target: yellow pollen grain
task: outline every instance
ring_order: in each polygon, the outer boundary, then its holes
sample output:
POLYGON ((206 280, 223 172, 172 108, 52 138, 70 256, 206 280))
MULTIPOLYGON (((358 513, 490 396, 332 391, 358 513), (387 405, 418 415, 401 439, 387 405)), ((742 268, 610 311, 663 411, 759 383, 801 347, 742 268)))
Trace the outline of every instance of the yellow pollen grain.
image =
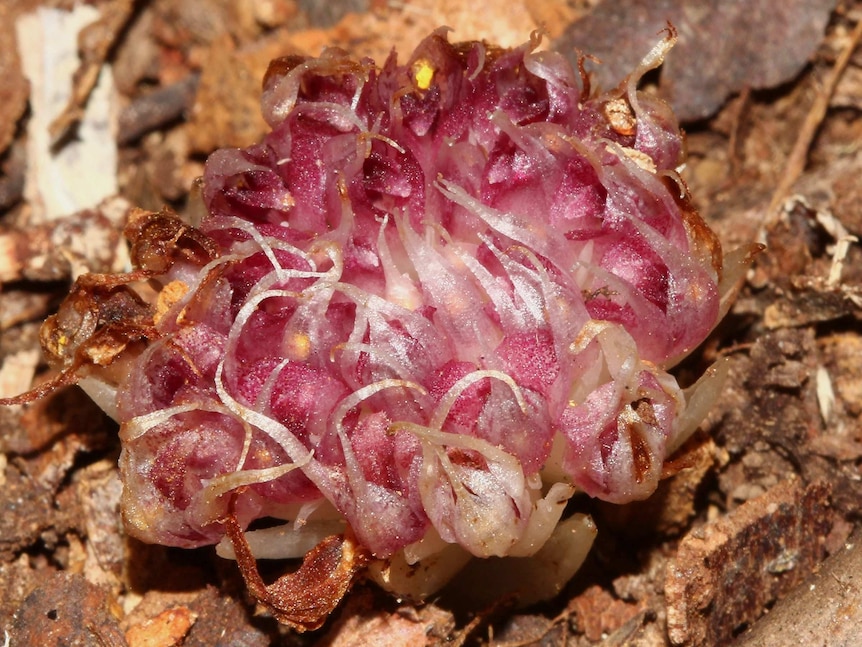
POLYGON ((262 465, 270 465, 273 461, 273 457, 272 452, 265 448, 259 448, 254 451, 254 457, 257 462, 262 465))
POLYGON ((294 333, 287 339, 285 351, 288 357, 294 361, 304 361, 309 357, 311 350, 311 341, 309 335, 305 333, 294 333))
POLYGON ((430 86, 435 73, 435 69, 427 59, 419 59, 412 65, 416 86, 421 90, 427 90, 430 86))

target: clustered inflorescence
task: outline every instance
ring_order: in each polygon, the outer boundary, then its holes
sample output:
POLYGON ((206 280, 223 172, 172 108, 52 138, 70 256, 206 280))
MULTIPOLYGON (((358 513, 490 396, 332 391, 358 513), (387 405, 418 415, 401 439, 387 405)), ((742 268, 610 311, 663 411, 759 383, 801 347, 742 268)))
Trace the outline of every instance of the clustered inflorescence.
POLYGON ((45 338, 121 422, 125 518, 132 533, 149 542, 188 547, 220 542, 228 517, 244 528, 261 517, 289 520, 292 534, 282 553, 301 555, 328 534, 349 531, 362 551, 379 560, 405 554, 411 563, 454 543, 475 556, 530 555, 546 544, 574 490, 617 503, 646 497, 655 489, 665 457, 701 422, 710 389, 707 380, 684 392, 666 370, 703 340, 721 316, 728 284, 717 239, 697 215, 675 170, 683 160, 683 138, 668 106, 634 88, 642 73, 659 64, 673 37, 666 37, 617 91, 591 95, 588 80, 557 53, 535 51, 537 41, 506 51, 477 42, 451 44, 439 29, 401 66, 393 54, 381 68, 333 49, 314 59, 275 60, 265 80, 262 109, 272 132, 251 148, 216 151, 207 162, 201 190, 207 213, 193 226, 169 214, 138 213, 128 227, 136 270, 87 293, 98 306, 79 306, 54 321, 45 338), (113 306, 127 317, 121 348, 94 344, 94 334, 114 329, 106 314, 113 306), (85 320, 94 320, 75 344, 69 331, 85 320))

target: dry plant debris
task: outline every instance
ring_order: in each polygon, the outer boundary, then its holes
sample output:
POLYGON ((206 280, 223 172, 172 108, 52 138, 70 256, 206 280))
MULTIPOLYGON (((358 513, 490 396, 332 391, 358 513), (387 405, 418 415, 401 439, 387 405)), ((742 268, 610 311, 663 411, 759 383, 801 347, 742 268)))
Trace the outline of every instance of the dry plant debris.
MULTIPOLYGON (((736 636, 742 645, 774 644, 779 637, 828 626, 835 644, 852 644, 858 624, 858 549, 859 501, 862 496, 862 339, 859 330, 862 271, 860 183, 862 172, 862 53, 852 44, 862 10, 859 2, 787 2, 763 21, 759 3, 750 3, 744 21, 732 8, 705 23, 686 17, 711 9, 715 3, 687 1, 672 3, 683 39, 658 76, 658 86, 698 123, 689 125, 689 162, 684 174, 703 214, 729 248, 755 240, 766 243, 729 318, 678 371, 681 379, 694 376, 719 356, 728 357, 730 376, 697 441, 672 461, 678 470, 652 499, 618 508, 578 499, 573 507, 595 517, 600 537, 584 569, 553 603, 515 611, 503 600, 481 611, 453 607, 446 595, 426 605, 398 604, 369 584, 359 584, 329 624, 303 638, 282 629, 268 616, 255 616, 238 574, 205 549, 183 554, 130 541, 117 524, 117 430, 74 389, 22 408, 0 410, 0 624, 13 645, 43 645, 78 636, 83 645, 353 645, 399 633, 406 644, 521 645, 694 645, 710 636, 736 636), (737 570, 749 558, 748 577, 762 585, 752 611, 739 612, 740 597, 709 586, 737 570), (767 217, 775 190, 789 167, 798 178, 767 217), (783 552, 768 522, 779 518, 792 528, 783 552), (787 166, 806 119, 816 134, 787 166), (688 592, 714 601, 706 610, 691 607, 688 592), (833 554, 809 582, 809 572, 826 554, 833 554), (787 618, 811 619, 802 628, 787 618), (752 57, 740 67, 741 50, 752 57), (751 554, 739 546, 763 547, 751 554), (701 577, 672 577, 682 571, 701 577)), ((25 189, 29 85, 22 73, 14 26, 18 17, 41 6, 66 6, 72 3, 16 0, 0 5, 0 94, 0 382, 5 396, 56 378, 35 362, 39 322, 52 311, 71 280, 86 269, 116 269, 124 264, 115 204, 184 208, 204 154, 245 130, 254 138, 253 101, 234 95, 230 87, 262 77, 269 52, 317 54, 324 44, 383 59, 393 44, 404 52, 438 24, 451 24, 458 38, 485 37, 515 46, 536 21, 547 20, 554 47, 601 52, 596 74, 615 86, 636 52, 634 32, 651 43, 668 18, 652 10, 668 3, 527 0, 489 4, 479 17, 457 2, 332 2, 325 17, 310 12, 311 3, 276 0, 262 3, 142 1, 119 32, 120 15, 89 55, 107 56, 118 88, 118 167, 80 170, 112 177, 122 197, 116 202, 66 213, 56 226, 36 222, 25 189)), ((105 18, 124 4, 97 3, 105 18)), ((283 575, 265 567, 264 584, 283 575)))
POLYGON ((747 502, 726 516, 687 535, 668 567, 666 589, 668 634, 673 644, 708 645, 725 644, 732 639, 737 629, 754 621, 762 609, 805 580, 824 558, 826 537, 831 529, 828 486, 815 483, 803 489, 797 481, 788 481, 775 486, 764 494, 747 502))
POLYGON ((614 87, 625 75, 626 66, 636 61, 636 52, 651 41, 667 22, 674 23, 681 35, 679 45, 668 57, 662 72, 660 88, 682 120, 692 121, 709 117, 724 103, 728 96, 746 88, 753 89, 772 88, 791 79, 807 64, 821 41, 825 27, 836 2, 832 0, 793 0, 776 5, 768 0, 729 3, 722 0, 700 0, 685 2, 670 0, 606 0, 585 18, 572 24, 556 46, 566 51, 578 50, 595 56, 603 63, 587 64, 604 87, 614 87))

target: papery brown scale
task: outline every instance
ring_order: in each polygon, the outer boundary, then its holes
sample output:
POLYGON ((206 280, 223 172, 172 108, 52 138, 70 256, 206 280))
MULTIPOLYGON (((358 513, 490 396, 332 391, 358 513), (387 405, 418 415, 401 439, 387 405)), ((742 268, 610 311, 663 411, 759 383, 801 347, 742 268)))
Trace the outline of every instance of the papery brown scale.
POLYGON ((632 466, 635 483, 642 484, 652 467, 652 462, 650 450, 647 443, 640 432, 638 424, 631 423, 627 425, 627 432, 632 452, 632 466))
POLYGON ((679 208, 681 217, 692 248, 692 252, 698 256, 702 262, 708 262, 720 280, 722 275, 723 259, 723 253, 721 243, 717 235, 710 227, 692 204, 687 185, 679 175, 670 176, 665 175, 660 178, 679 208))
POLYGON ((131 244, 130 254, 132 262, 135 266, 158 274, 165 274, 177 260, 183 260, 197 266, 202 266, 214 259, 219 253, 218 245, 201 231, 184 223, 180 218, 167 209, 156 213, 135 209, 131 214, 124 234, 131 244))
POLYGON ((263 581, 242 529, 237 521, 235 514, 232 509, 223 523, 233 546, 241 573, 251 594, 282 623, 300 632, 317 629, 322 625, 341 600, 357 575, 367 564, 369 557, 368 552, 357 543, 350 533, 327 537, 306 555, 300 568, 268 585, 263 581))
POLYGON ((46 320, 40 329, 40 342, 48 360, 61 370, 54 377, 19 395, 0 399, 0 406, 30 403, 53 393, 59 388, 77 383, 90 372, 101 372, 100 379, 115 381, 127 377, 126 367, 117 361, 123 357, 131 359, 142 350, 144 341, 152 341, 160 336, 153 323, 152 310, 127 284, 147 280, 149 273, 138 271, 123 275, 85 274, 78 278, 57 313, 46 320))
POLYGON ((132 273, 124 276, 108 275, 82 275, 73 285, 70 295, 61 306, 57 314, 47 319, 40 331, 40 337, 43 347, 55 362, 70 364, 79 349, 93 347, 99 343, 95 336, 110 327, 110 335, 102 335, 102 343, 111 339, 119 350, 130 340, 153 335, 151 307, 142 300, 127 284, 136 280, 144 279, 148 275, 132 273))

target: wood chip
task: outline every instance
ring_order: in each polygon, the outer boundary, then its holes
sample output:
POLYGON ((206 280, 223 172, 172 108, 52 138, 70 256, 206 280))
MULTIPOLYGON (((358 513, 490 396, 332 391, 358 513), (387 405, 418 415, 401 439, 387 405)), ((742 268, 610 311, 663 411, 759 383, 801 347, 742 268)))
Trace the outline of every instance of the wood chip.
POLYGON ((18 610, 9 637, 9 644, 18 647, 61 647, 71 645, 98 645, 102 647, 125 647, 127 644, 110 609, 108 600, 101 589, 87 582, 82 576, 60 571, 31 593, 24 601, 18 610))
POLYGON ((30 88, 22 72, 14 30, 15 13, 18 8, 12 3, 0 3, 0 77, 3 81, 0 85, 0 155, 6 150, 14 139, 17 129, 19 120, 25 112, 30 88))
POLYGON ((49 221, 94 206, 117 192, 114 94, 109 73, 97 74, 96 87, 89 91, 85 110, 78 120, 75 138, 58 149, 50 132, 50 123, 80 91, 70 88, 77 61, 76 34, 99 14, 89 5, 79 5, 71 12, 41 7, 36 12, 20 17, 17 23, 18 41, 29 45, 20 51, 24 70, 31 84, 30 104, 31 112, 28 122, 27 174, 24 195, 30 204, 35 222, 49 221))
POLYGON ((727 515, 691 532, 682 541, 676 556, 669 564, 665 586, 668 634, 673 645, 700 646, 727 644, 739 630, 755 620, 778 598, 806 579, 825 556, 823 544, 832 524, 832 514, 828 503, 829 487, 821 483, 805 487, 795 478, 779 484, 760 497, 747 502, 727 515))
POLYGON ((150 620, 132 627, 125 634, 129 647, 173 647, 183 644, 184 639, 196 620, 196 616, 187 607, 181 606, 166 610, 150 620))

